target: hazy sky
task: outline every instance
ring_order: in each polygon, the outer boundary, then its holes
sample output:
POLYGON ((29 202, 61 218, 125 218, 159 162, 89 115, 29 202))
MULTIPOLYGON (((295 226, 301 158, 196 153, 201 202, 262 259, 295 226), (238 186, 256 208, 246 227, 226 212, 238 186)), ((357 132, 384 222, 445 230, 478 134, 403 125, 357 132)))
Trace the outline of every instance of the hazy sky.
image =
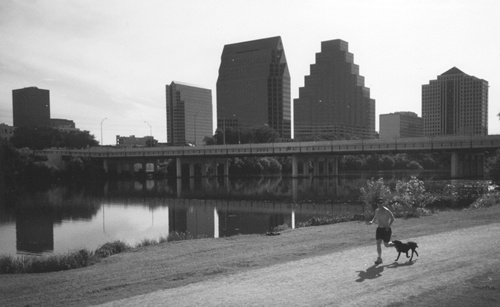
POLYGON ((427 1, 375 0, 300 0, 184 0, 180 1, 83 0, 0 0, 0 123, 12 124, 12 90, 32 86, 50 90, 51 117, 75 120, 77 128, 90 131, 100 141, 102 119, 104 144, 114 144, 116 135, 141 137, 149 134, 151 125, 154 137, 162 142, 166 141, 166 107, 165 86, 175 80, 211 89, 215 111, 216 107, 216 83, 223 45, 281 35, 291 75, 292 99, 298 97, 298 88, 304 85, 304 76, 308 74, 323 41, 341 38, 349 43, 349 49, 376 103, 377 131, 379 115, 399 111, 412 111, 421 116, 421 86, 454 66, 468 74, 489 81, 489 134, 500 134, 500 121, 495 115, 500 112, 500 0, 431 0, 427 1))

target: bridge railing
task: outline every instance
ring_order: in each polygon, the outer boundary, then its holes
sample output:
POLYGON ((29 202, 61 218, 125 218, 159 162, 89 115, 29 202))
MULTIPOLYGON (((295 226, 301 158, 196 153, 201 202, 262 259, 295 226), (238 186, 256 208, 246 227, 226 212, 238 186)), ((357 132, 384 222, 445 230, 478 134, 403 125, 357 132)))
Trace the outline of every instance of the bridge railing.
POLYGON ((253 155, 254 156, 302 154, 358 154, 375 152, 379 153, 390 152, 429 151, 433 150, 442 151, 471 149, 472 150, 487 150, 500 148, 500 134, 490 136, 453 136, 410 138, 350 140, 307 142, 300 142, 257 144, 218 145, 191 147, 190 146, 174 147, 128 148, 95 147, 78 150, 56 149, 49 149, 33 151, 36 155, 58 154, 56 155, 102 158, 141 157, 198 157, 209 156, 220 157, 253 155))

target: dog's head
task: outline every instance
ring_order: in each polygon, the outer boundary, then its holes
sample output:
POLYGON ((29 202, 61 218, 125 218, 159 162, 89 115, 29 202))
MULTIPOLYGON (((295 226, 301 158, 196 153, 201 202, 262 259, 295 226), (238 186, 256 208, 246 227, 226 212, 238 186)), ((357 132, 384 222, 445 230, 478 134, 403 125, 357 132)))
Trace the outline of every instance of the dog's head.
POLYGON ((397 247, 401 246, 404 244, 402 242, 398 240, 395 240, 391 242, 397 247))

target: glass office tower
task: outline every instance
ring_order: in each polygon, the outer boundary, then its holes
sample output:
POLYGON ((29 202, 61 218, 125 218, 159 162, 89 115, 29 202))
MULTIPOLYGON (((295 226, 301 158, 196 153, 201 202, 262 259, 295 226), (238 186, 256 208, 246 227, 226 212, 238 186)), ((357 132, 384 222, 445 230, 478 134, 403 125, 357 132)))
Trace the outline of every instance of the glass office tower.
POLYGON ((226 45, 223 50, 217 83, 217 115, 219 128, 231 127, 246 128, 266 125, 276 130, 282 139, 291 139, 291 109, 290 76, 281 38, 277 37, 263 39, 226 45))
POLYGON ((359 66, 353 63, 353 54, 348 51, 348 43, 338 39, 321 42, 321 52, 316 54, 316 63, 310 66, 310 75, 305 77, 304 87, 299 88, 299 98, 294 100, 294 138, 299 140, 325 136, 329 138, 375 138, 375 100, 370 98, 370 90, 364 86, 364 77, 359 75, 359 66))
POLYGON ((454 66, 453 68, 438 76, 436 80, 431 80, 429 84, 422 85, 422 116, 424 120, 424 133, 426 136, 445 135, 488 135, 488 82, 484 80, 466 74, 454 66))
POLYGON ((213 136, 212 103, 212 95, 211 90, 174 81, 170 85, 166 85, 167 124, 167 141, 172 144, 182 146, 188 143, 195 145, 201 145, 205 136, 213 136))
POLYGON ((39 89, 36 87, 26 87, 28 88, 17 89, 12 91, 13 113, 13 127, 44 127, 42 126, 51 127, 50 112, 50 95, 49 90, 39 89))

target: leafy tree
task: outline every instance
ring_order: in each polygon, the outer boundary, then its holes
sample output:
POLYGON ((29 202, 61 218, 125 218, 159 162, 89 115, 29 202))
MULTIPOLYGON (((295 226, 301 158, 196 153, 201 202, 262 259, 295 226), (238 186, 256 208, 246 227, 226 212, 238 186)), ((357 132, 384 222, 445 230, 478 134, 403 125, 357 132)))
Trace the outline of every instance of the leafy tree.
POLYGON ((488 177, 497 182, 500 181, 500 149, 495 152, 495 155, 491 157, 486 160, 486 172, 488 176, 488 177))
POLYGON ((213 141, 206 137, 206 144, 209 145, 238 144, 239 143, 243 144, 252 143, 268 143, 277 142, 279 139, 279 134, 273 129, 267 126, 259 126, 257 127, 246 128, 226 127, 225 129, 217 128, 215 133, 213 136, 213 141), (214 144, 211 143, 214 141, 214 144))
POLYGON ((393 209, 395 215, 408 217, 415 216, 419 216, 423 213, 424 207, 432 202, 433 198, 430 193, 427 192, 425 188, 424 182, 413 176, 409 181, 403 181, 399 180, 396 185, 396 195, 393 200, 393 209))
POLYGON ((73 149, 76 148, 84 148, 90 146, 96 146, 98 143, 88 131, 62 131, 49 127, 19 127, 14 132, 14 134, 10 141, 17 148, 22 148, 26 147, 37 150, 53 147, 61 147, 73 149))

